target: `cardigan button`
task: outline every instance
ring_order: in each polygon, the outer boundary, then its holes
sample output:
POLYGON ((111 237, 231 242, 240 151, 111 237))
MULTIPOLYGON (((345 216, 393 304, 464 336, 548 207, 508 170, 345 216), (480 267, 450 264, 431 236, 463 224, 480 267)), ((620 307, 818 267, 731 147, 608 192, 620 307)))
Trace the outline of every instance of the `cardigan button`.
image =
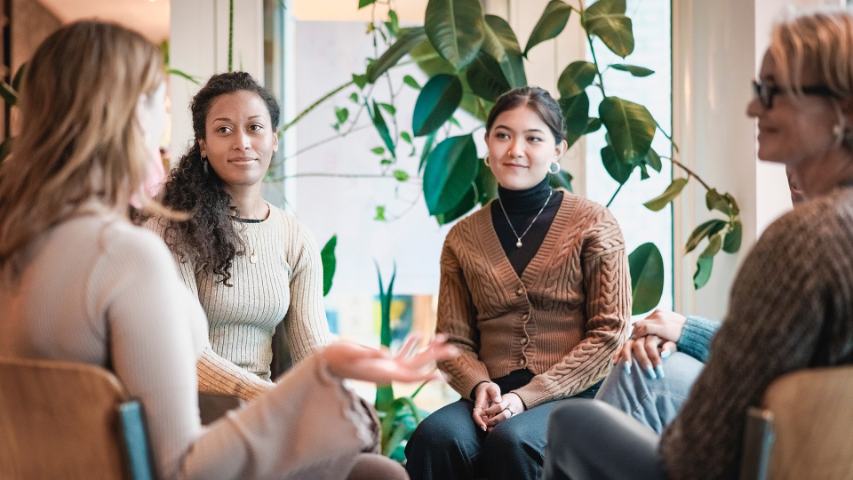
POLYGON ((522 341, 520 341, 522 345, 526 345, 528 343, 528 339, 525 337, 520 340, 522 341))
POLYGON ((529 313, 524 313, 521 318, 524 320, 527 320, 529 317, 529 313))
POLYGON ((524 367, 526 364, 526 359, 520 359, 518 363, 519 366, 524 367))
POLYGON ((524 289, 522 288, 518 288, 516 292, 518 296, 519 295, 520 296, 524 294, 524 289))

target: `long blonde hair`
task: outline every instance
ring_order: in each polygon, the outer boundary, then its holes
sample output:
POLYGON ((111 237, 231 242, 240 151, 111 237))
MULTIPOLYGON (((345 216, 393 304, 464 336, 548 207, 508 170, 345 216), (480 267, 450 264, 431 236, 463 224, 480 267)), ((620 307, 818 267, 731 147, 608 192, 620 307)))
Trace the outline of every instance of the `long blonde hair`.
POLYGON ((0 171, 0 269, 12 268, 14 278, 22 268, 19 260, 21 248, 42 232, 71 215, 82 204, 94 199, 111 209, 126 207, 131 195, 137 194, 148 170, 149 154, 142 129, 136 118, 137 103, 142 95, 152 94, 164 81, 162 61, 159 50, 139 34, 115 24, 84 20, 65 26, 52 34, 39 46, 28 65, 20 93, 20 134, 15 140, 11 156, 5 160, 0 171))
POLYGON ((773 29, 770 46, 768 52, 777 68, 778 83, 792 88, 795 94, 802 94, 802 72, 813 71, 818 74, 819 81, 840 98, 853 97, 853 16, 848 8, 823 8, 794 12, 788 17, 776 23, 773 29))

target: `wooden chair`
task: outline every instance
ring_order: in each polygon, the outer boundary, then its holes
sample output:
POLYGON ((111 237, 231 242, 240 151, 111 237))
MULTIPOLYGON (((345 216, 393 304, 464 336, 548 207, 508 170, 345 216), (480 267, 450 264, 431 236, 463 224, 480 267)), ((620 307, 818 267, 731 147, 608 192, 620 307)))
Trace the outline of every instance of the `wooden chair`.
POLYGON ((741 475, 741 480, 773 480, 794 479, 853 480, 853 366, 842 367, 802 370, 780 377, 769 386, 764 396, 762 408, 751 408, 747 419, 741 475))
POLYGON ((0 479, 36 479, 59 478, 67 479, 122 478, 149 480, 155 478, 140 403, 129 399, 127 393, 113 374, 101 368, 86 364, 41 360, 0 358, 0 479))

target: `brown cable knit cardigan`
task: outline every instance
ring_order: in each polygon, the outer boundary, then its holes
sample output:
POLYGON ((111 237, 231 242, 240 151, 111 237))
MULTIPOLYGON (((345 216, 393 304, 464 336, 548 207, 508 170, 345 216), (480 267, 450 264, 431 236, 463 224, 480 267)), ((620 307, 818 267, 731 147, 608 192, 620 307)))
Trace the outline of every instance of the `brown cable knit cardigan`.
POLYGON ((547 401, 577 395, 605 377, 611 366, 610 357, 624 342, 631 311, 631 287, 622 234, 616 221, 606 208, 566 191, 561 205, 539 250, 519 278, 506 257, 493 226, 488 208, 483 208, 455 225, 448 234, 442 252, 437 331, 444 334, 464 352, 458 358, 438 364, 454 389, 467 399, 477 383, 504 376, 515 370, 526 368, 536 375, 529 384, 514 391, 529 409, 547 401))

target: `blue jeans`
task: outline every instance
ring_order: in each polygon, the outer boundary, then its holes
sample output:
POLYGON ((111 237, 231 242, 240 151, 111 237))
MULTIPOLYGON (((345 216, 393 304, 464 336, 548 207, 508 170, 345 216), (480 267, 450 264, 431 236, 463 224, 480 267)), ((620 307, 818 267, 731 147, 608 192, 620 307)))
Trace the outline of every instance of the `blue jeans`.
POLYGON ((665 478, 661 460, 657 451, 660 434, 679 412, 704 364, 690 356, 677 352, 663 362, 664 378, 650 379, 634 361, 629 374, 623 363, 617 364, 602 384, 595 401, 581 400, 570 400, 554 411, 550 418, 544 480, 621 479, 660 480, 665 478))
MULTIPOLYGON (((486 478, 490 480, 510 479, 514 480, 537 479, 542 475, 548 418, 552 411, 566 400, 548 402, 536 406, 499 424, 490 432, 483 432, 476 427, 472 418, 473 402, 462 399, 438 410, 425 419, 413 434, 406 447, 407 470, 412 480, 430 479, 443 480, 486 478)), ((528 383, 534 375, 527 371, 516 371, 505 377, 494 380, 504 393, 528 383)), ((597 389, 598 384, 577 396, 592 398, 597 389)))
POLYGON ((676 352, 662 362, 666 377, 662 379, 650 379, 634 361, 628 376, 624 363, 616 364, 603 383, 595 398, 611 405, 624 412, 649 427, 660 435, 666 426, 674 419, 686 399, 693 384, 704 366, 699 360, 680 352, 676 352))

